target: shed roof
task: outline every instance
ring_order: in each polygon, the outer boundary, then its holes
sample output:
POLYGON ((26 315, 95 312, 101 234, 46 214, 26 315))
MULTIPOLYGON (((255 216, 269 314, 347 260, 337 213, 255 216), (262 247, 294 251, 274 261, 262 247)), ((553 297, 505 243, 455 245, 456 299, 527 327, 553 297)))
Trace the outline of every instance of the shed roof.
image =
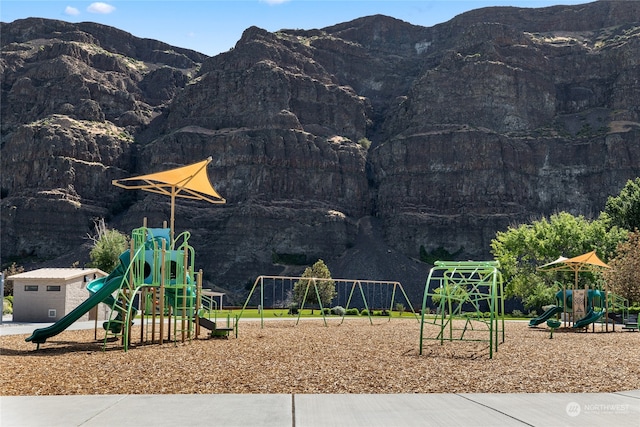
POLYGON ((35 280, 54 280, 65 281, 72 280, 85 275, 96 275, 96 277, 106 276, 108 274, 99 269, 95 268, 43 268, 35 270, 29 271, 17 274, 7 277, 7 279, 16 280, 24 279, 35 280))

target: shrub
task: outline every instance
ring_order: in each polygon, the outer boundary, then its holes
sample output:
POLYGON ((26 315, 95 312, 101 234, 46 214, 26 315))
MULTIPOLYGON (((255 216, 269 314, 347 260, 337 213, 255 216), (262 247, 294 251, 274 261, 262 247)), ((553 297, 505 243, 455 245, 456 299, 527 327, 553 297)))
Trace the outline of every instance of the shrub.
POLYGON ((511 312, 512 317, 524 317, 524 315, 521 310, 515 309, 511 312))
POLYGON ((345 315, 356 316, 360 314, 358 309, 356 308, 350 308, 345 310, 345 315))
POLYGON ((102 219, 95 223, 96 237, 90 237, 94 244, 90 252, 91 265, 108 273, 112 272, 117 266, 119 262, 119 256, 127 249, 128 243, 128 237, 117 230, 113 229, 107 229, 104 220, 102 219))
POLYGON ((13 307, 12 300, 9 298, 11 297, 7 297, 3 298, 3 303, 2 314, 12 314, 13 312, 13 307))
POLYGON ((323 314, 326 315, 331 315, 332 313, 330 308, 323 308, 323 314))
POLYGON ((289 305, 288 314, 291 315, 297 315, 299 312, 299 308, 297 303, 293 303, 289 305))
POLYGON ((365 137, 358 139, 358 144, 363 148, 366 150, 368 150, 369 149, 371 145, 371 141, 367 138, 365 137))
POLYGON ((339 316, 344 316, 346 311, 343 306, 336 306, 331 309, 331 314, 339 316))
POLYGON ((372 315, 375 316, 390 316, 390 314, 388 310, 384 309, 381 310, 373 311, 372 315))
POLYGON ((629 311, 629 314, 640 314, 640 306, 635 306, 629 307, 628 313, 629 311))
POLYGON ((360 313, 360 315, 364 316, 368 316, 369 315, 369 311, 367 309, 363 309, 360 313))

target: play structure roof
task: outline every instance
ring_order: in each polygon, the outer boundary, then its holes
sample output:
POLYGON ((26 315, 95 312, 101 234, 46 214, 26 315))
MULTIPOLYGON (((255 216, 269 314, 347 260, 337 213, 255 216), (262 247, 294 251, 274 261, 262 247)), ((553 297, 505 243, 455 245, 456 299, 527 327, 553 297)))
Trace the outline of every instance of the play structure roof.
POLYGON ((170 196, 190 199, 203 200, 213 203, 226 203, 225 199, 218 194, 209 181, 206 171, 206 166, 211 162, 212 158, 211 157, 200 162, 185 166, 160 172, 112 181, 113 185, 128 189, 136 189, 170 196))
POLYGON ((596 255, 596 250, 571 258, 567 258, 562 256, 555 260, 539 267, 539 269, 544 270, 571 271, 577 271, 590 270, 596 268, 603 268, 610 269, 611 267, 605 263, 596 255))

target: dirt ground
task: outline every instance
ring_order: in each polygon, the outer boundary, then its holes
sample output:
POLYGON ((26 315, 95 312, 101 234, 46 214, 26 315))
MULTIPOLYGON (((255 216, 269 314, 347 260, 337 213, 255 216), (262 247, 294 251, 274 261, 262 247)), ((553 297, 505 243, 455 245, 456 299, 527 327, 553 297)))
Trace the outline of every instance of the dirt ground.
MULTIPOLYGON (((612 392, 640 388, 640 332, 604 332, 597 327, 595 332, 556 331, 551 339, 547 327, 529 328, 526 322, 507 321, 504 341, 490 360, 487 342, 455 341, 442 344, 437 340, 424 340, 423 354, 419 355, 420 323, 414 320, 394 319, 390 322, 378 319, 371 326, 366 319, 351 320, 339 325, 339 321, 329 319, 328 327, 317 321, 301 321, 296 327, 292 321, 267 321, 263 329, 257 321, 240 321, 238 338, 207 339, 203 329, 200 339, 179 343, 135 345, 125 354, 118 342, 109 342, 106 350, 102 352, 102 339, 94 341, 94 331, 68 331, 51 338, 37 352, 34 344, 25 342, 26 335, 0 336, 0 393, 5 396, 24 395, 222 393, 421 393, 612 392)), ((425 325, 425 337, 435 338, 440 330, 432 325, 425 325)), ((464 336, 487 339, 489 333, 476 331, 464 336)), ((134 328, 135 344, 141 334, 134 328)))

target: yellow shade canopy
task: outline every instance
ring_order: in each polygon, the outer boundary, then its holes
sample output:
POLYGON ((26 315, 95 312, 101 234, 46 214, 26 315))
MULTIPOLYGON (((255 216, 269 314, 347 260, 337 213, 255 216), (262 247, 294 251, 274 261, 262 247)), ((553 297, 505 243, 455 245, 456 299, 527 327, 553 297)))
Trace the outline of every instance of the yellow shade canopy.
POLYGON ((138 189, 155 193, 184 198, 202 200, 208 201, 212 203, 226 203, 225 199, 220 196, 210 183, 206 171, 206 166, 212 161, 211 156, 209 158, 200 162, 166 171, 117 180, 113 180, 111 184, 128 189, 138 189))
POLYGON ((211 203, 222 204, 226 203, 226 200, 218 194, 209 181, 206 171, 207 166, 212 160, 211 156, 208 159, 189 165, 160 172, 112 181, 112 185, 127 189, 136 189, 166 195, 171 197, 171 234, 172 240, 174 233, 175 197, 207 201, 211 203))
POLYGON ((571 258, 560 257, 556 260, 539 267, 540 270, 565 271, 581 271, 601 268, 610 269, 611 267, 605 263, 596 255, 596 250, 571 258))

